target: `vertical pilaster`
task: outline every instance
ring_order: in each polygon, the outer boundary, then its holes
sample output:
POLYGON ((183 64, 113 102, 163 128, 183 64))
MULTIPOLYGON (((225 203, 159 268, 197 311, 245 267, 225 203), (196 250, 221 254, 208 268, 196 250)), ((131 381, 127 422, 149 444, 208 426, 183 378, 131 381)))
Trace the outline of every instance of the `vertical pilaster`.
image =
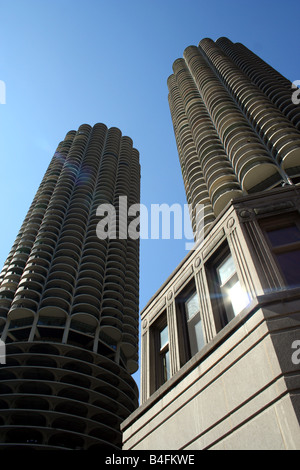
POLYGON ((199 255, 194 262, 194 273, 196 289, 198 295, 200 310, 200 314, 203 326, 204 334, 206 342, 210 342, 216 333, 215 325, 208 296, 207 297, 207 292, 209 292, 205 272, 205 268, 199 255))
POLYGON ((140 391, 141 403, 143 403, 149 398, 150 394, 150 382, 151 378, 150 361, 150 351, 149 332, 148 323, 145 319, 142 323, 141 347, 141 372, 140 387, 140 391))
POLYGON ((175 374, 179 370, 180 366, 179 344, 178 337, 178 327, 176 313, 176 308, 175 299, 172 291, 169 291, 167 295, 167 318, 169 334, 170 361, 171 371, 171 376, 175 374))

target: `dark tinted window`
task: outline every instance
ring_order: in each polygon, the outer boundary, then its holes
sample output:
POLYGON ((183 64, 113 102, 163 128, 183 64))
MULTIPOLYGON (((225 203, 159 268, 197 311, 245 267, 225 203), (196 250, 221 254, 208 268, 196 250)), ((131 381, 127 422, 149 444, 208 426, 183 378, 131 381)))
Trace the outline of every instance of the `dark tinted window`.
POLYGON ((291 251, 283 253, 277 254, 277 259, 283 273, 289 286, 292 287, 296 287, 300 285, 300 253, 299 249, 294 251, 291 251))
POLYGON ((299 228, 295 225, 292 226, 278 229, 269 231, 268 230, 267 235, 273 247, 274 246, 275 247, 283 245, 295 243, 300 241, 300 232, 299 228))

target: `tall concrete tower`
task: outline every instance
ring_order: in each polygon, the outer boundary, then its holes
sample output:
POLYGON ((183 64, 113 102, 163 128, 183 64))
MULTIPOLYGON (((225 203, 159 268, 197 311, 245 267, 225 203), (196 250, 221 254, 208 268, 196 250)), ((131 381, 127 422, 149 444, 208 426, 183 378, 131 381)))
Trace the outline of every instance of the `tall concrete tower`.
POLYGON ((28 447, 52 449, 62 448, 75 449, 118 449, 121 443, 120 424, 138 405, 138 389, 131 375, 138 369, 139 249, 139 240, 97 237, 96 229, 100 219, 96 209, 102 204, 111 204, 116 208, 115 217, 119 220, 119 196, 126 196, 128 205, 140 202, 140 174, 139 155, 130 138, 122 135, 119 129, 97 124, 92 127, 84 124, 77 131, 70 131, 58 146, 6 261, 0 276, 0 327, 6 347, 6 365, 0 366, 0 448, 28 447))
POLYGON ((169 102, 188 203, 192 205, 192 226, 196 229, 195 209, 197 202, 205 206, 205 224, 211 224, 231 199, 300 181, 300 109, 292 100, 292 88, 291 83, 271 67, 241 44, 233 44, 228 38, 220 38, 215 42, 210 39, 202 39, 198 46, 190 46, 185 49, 182 59, 175 60, 173 67, 173 74, 168 78, 169 102))

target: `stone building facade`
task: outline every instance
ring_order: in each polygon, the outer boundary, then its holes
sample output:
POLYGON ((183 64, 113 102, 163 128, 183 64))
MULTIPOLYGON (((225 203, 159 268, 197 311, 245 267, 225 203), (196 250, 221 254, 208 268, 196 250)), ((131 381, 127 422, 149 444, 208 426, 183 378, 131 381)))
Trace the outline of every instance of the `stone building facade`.
POLYGON ((141 313, 142 331, 141 406, 122 423, 123 448, 135 450, 266 449, 300 449, 300 388, 300 269, 300 188, 290 186, 233 200, 210 227, 203 242, 190 252, 141 313))

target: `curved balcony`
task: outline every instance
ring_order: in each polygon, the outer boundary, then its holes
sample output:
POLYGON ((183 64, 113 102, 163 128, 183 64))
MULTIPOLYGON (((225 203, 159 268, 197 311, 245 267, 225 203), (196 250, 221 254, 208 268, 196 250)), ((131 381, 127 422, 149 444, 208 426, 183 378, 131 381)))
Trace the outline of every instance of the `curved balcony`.
POLYGON ((73 280, 75 280, 77 276, 77 272, 76 268, 71 265, 67 264, 64 264, 64 260, 60 258, 56 260, 54 257, 54 259, 49 272, 49 277, 52 276, 52 277, 56 275, 56 272, 59 276, 63 276, 64 272, 66 275, 66 280, 70 279, 69 283, 74 281, 73 280), (70 275, 72 279, 71 281, 70 275))
POLYGON ((80 265, 79 270, 79 278, 85 277, 89 277, 94 278, 100 282, 102 282, 102 280, 104 276, 105 266, 104 262, 98 262, 97 264, 92 262, 87 261, 83 261, 80 265))
POLYGON ((96 295, 91 294, 86 292, 83 289, 83 292, 78 291, 78 289, 76 289, 74 297, 73 306, 84 303, 84 304, 88 304, 95 307, 98 311, 100 308, 100 301, 98 297, 98 291, 95 292, 96 295))
POLYGON ((74 304, 73 305, 71 313, 72 315, 80 313, 81 314, 89 314, 93 316, 98 319, 99 317, 99 308, 98 308, 94 305, 89 304, 84 302, 84 300, 83 298, 81 303, 79 303, 80 298, 79 300, 78 298, 78 303, 74 304))
POLYGON ((91 221, 88 226, 87 234, 83 248, 83 254, 86 250, 90 249, 96 251, 101 251, 106 254, 106 251, 108 243, 107 239, 103 240, 99 239, 96 234, 96 229, 98 221, 99 220, 96 221, 91 223, 91 221))
POLYGON ((34 315, 35 315, 32 309, 31 308, 23 307, 20 306, 10 310, 7 316, 7 318, 11 321, 17 321, 21 320, 21 321, 29 319, 31 320, 26 324, 32 324, 34 319, 34 315))
POLYGON ((52 275, 52 279, 48 278, 47 282, 45 286, 45 292, 52 291, 54 290, 52 289, 60 289, 66 292, 72 297, 73 293, 73 283, 70 283, 69 280, 58 278, 57 277, 52 275))
POLYGON ((289 143, 285 145, 285 146, 281 151, 281 167, 285 170, 287 170, 294 167, 299 167, 300 165, 300 146, 296 146, 291 144, 292 143, 289 143))
POLYGON ((10 309, 9 315, 12 310, 19 309, 27 309, 33 311, 31 312, 36 312, 38 307, 38 302, 32 299, 27 297, 27 296, 23 294, 21 295, 17 295, 15 296, 10 309))
POLYGON ((229 162, 217 162, 211 166, 208 170, 206 174, 206 179, 210 197, 212 197, 212 194, 217 186, 219 186, 224 181, 230 181, 234 183, 238 184, 237 179, 232 169, 232 167, 229 162))
POLYGON ((121 311, 122 311, 123 301, 123 295, 118 292, 114 290, 107 290, 107 289, 103 291, 102 300, 102 306, 103 308, 107 306, 110 304, 121 311))
POLYGON ((106 272, 104 288, 105 292, 107 289, 108 291, 111 290, 118 292, 122 297, 124 294, 124 283, 118 276, 114 275, 110 275, 110 274, 106 272))
POLYGON ((39 315, 38 324, 40 325, 63 326, 65 323, 67 316, 67 310, 57 305, 52 306, 50 305, 48 306, 42 306, 39 308, 38 315, 39 315))
POLYGON ((16 293, 20 293, 22 290, 27 289, 31 290, 38 293, 40 295, 43 290, 43 283, 39 281, 44 278, 41 277, 38 281, 37 278, 31 277, 29 277, 26 279, 22 276, 21 280, 20 280, 18 288, 16 292, 16 293))
POLYGON ((242 186, 246 191, 250 191, 254 187, 266 180, 275 178, 274 183, 281 181, 281 177, 275 164, 268 163, 261 161, 258 157, 253 159, 253 162, 248 162, 240 169, 242 182, 242 186))
POLYGON ((44 302, 42 301, 54 298, 52 299, 61 299, 65 301, 70 305, 72 301, 72 293, 65 289, 63 287, 61 284, 57 283, 58 284, 54 287, 49 286, 47 282, 46 288, 43 293, 43 295, 41 301, 44 302))
POLYGON ((57 250, 55 253, 55 258, 58 258, 59 256, 63 256, 72 258, 78 263, 80 259, 81 255, 81 251, 80 246, 75 245, 75 244, 64 242, 59 242, 57 246, 57 250))
POLYGON ((79 331, 86 334, 90 335, 94 335, 97 327, 98 327, 99 323, 98 319, 94 316, 87 313, 76 313, 72 315, 70 326, 70 330, 74 329, 75 331, 79 331))
POLYGON ((37 324, 38 326, 55 327, 64 328, 67 316, 67 315, 66 311, 58 307, 53 308, 49 307, 44 307, 40 309, 39 308, 38 316, 38 320, 37 324))
POLYGON ((55 248, 57 240, 57 236, 52 234, 46 234, 48 233, 42 234, 40 234, 40 231, 35 240, 34 245, 36 248, 43 247, 47 247, 48 251, 53 250, 51 249, 55 248))
POLYGON ((220 186, 221 187, 216 188, 212 194, 212 203, 215 215, 219 215, 229 202, 234 199, 242 196, 243 194, 239 184, 233 182, 229 182, 225 179, 220 186))
POLYGON ((93 294, 94 296, 97 291, 98 295, 102 290, 103 285, 102 282, 102 277, 97 279, 94 277, 88 277, 90 276, 84 277, 84 272, 80 272, 80 277, 78 277, 76 288, 81 289, 83 289, 91 287, 93 290, 93 294))
POLYGON ((49 259, 45 259, 49 257, 50 256, 46 254, 43 254, 39 255, 32 255, 28 258, 26 266, 26 269, 36 269, 35 267, 45 268, 44 269, 44 273, 49 268, 50 264, 50 260, 49 259))
POLYGON ((80 248, 82 244, 84 239, 84 236, 77 233, 74 234, 74 232, 75 231, 63 229, 65 230, 62 230, 58 241, 60 242, 58 243, 69 243, 76 246, 80 246, 80 248))
POLYGON ((117 320, 117 324, 121 324, 118 322, 122 322, 123 318, 123 314, 122 310, 119 309, 118 306, 115 306, 109 302, 107 302, 107 305, 102 306, 101 311, 101 319, 104 318, 113 318, 117 320))
POLYGON ((41 223, 40 228, 38 232, 38 236, 46 236, 56 241, 60 231, 60 225, 54 222, 52 225, 47 221, 45 223, 43 222, 41 223))
POLYGON ((87 295, 96 300, 95 301, 100 302, 101 297, 102 287, 100 284, 98 288, 97 288, 88 283, 81 285, 82 286, 77 285, 74 292, 75 297, 83 295, 87 295))
POLYGON ((103 275, 104 271, 103 269, 103 273, 100 273, 98 269, 98 271, 93 271, 92 269, 88 269, 88 268, 84 269, 84 266, 81 266, 78 277, 78 286, 81 286, 86 284, 87 283, 100 290, 100 287, 102 291, 103 275))
POLYGON ((41 295, 41 293, 43 289, 43 287, 38 284, 34 283, 28 283, 24 285, 19 287, 18 288, 15 294, 15 299, 20 296, 25 299, 29 299, 34 300, 38 305, 41 295))
POLYGON ((63 298, 57 297, 53 292, 53 295, 49 294, 41 300, 40 306, 40 310, 47 307, 49 309, 48 311, 56 309, 62 310, 68 313, 70 309, 70 302, 67 300, 63 298))
POLYGON ((2 287, 9 290, 14 291, 15 291, 18 285, 19 277, 13 276, 8 275, 10 274, 6 274, 2 282, 0 281, 2 287))
POLYGON ((130 300, 133 304, 138 306, 139 302, 139 297, 138 288, 137 288, 133 290, 129 291, 130 286, 129 284, 127 288, 127 284, 126 283, 126 288, 125 292, 126 292, 124 296, 125 301, 128 300, 130 300))
POLYGON ((22 280, 24 278, 31 278, 40 282, 43 283, 47 276, 47 271, 48 273, 47 267, 43 266, 40 265, 35 262, 31 262, 26 265, 24 272, 23 270, 22 280))
POLYGON ((122 336, 121 349, 123 353, 127 359, 131 358, 136 354, 137 350, 137 340, 129 334, 124 332, 122 336))
POLYGON ((123 318, 123 324, 130 327, 136 329, 134 330, 138 331, 138 325, 139 323, 138 318, 134 318, 131 316, 125 315, 124 313, 123 318))
POLYGON ((77 270, 79 261, 79 256, 74 253, 70 250, 61 250, 57 252, 56 252, 53 257, 53 264, 52 266, 57 264, 69 266, 70 267, 74 269, 72 270, 77 270))
MULTIPOLYGON (((114 343, 115 342, 119 342, 122 336, 122 323, 112 311, 114 309, 107 309, 109 308, 102 310, 101 314, 100 325, 101 330, 100 331, 105 333, 105 335, 112 339, 114 343)), ((119 317, 120 315, 118 311, 119 317)))
POLYGON ((124 334, 128 334, 132 337, 132 341, 135 341, 136 346, 137 345, 138 329, 137 325, 133 326, 130 324, 125 324, 124 322, 123 327, 123 332, 124 334))
POLYGON ((66 219, 66 222, 70 221, 70 219, 76 219, 77 222, 81 224, 82 227, 85 227, 88 219, 89 213, 89 212, 84 206, 80 207, 78 207, 78 203, 74 204, 68 208, 68 215, 66 219))

